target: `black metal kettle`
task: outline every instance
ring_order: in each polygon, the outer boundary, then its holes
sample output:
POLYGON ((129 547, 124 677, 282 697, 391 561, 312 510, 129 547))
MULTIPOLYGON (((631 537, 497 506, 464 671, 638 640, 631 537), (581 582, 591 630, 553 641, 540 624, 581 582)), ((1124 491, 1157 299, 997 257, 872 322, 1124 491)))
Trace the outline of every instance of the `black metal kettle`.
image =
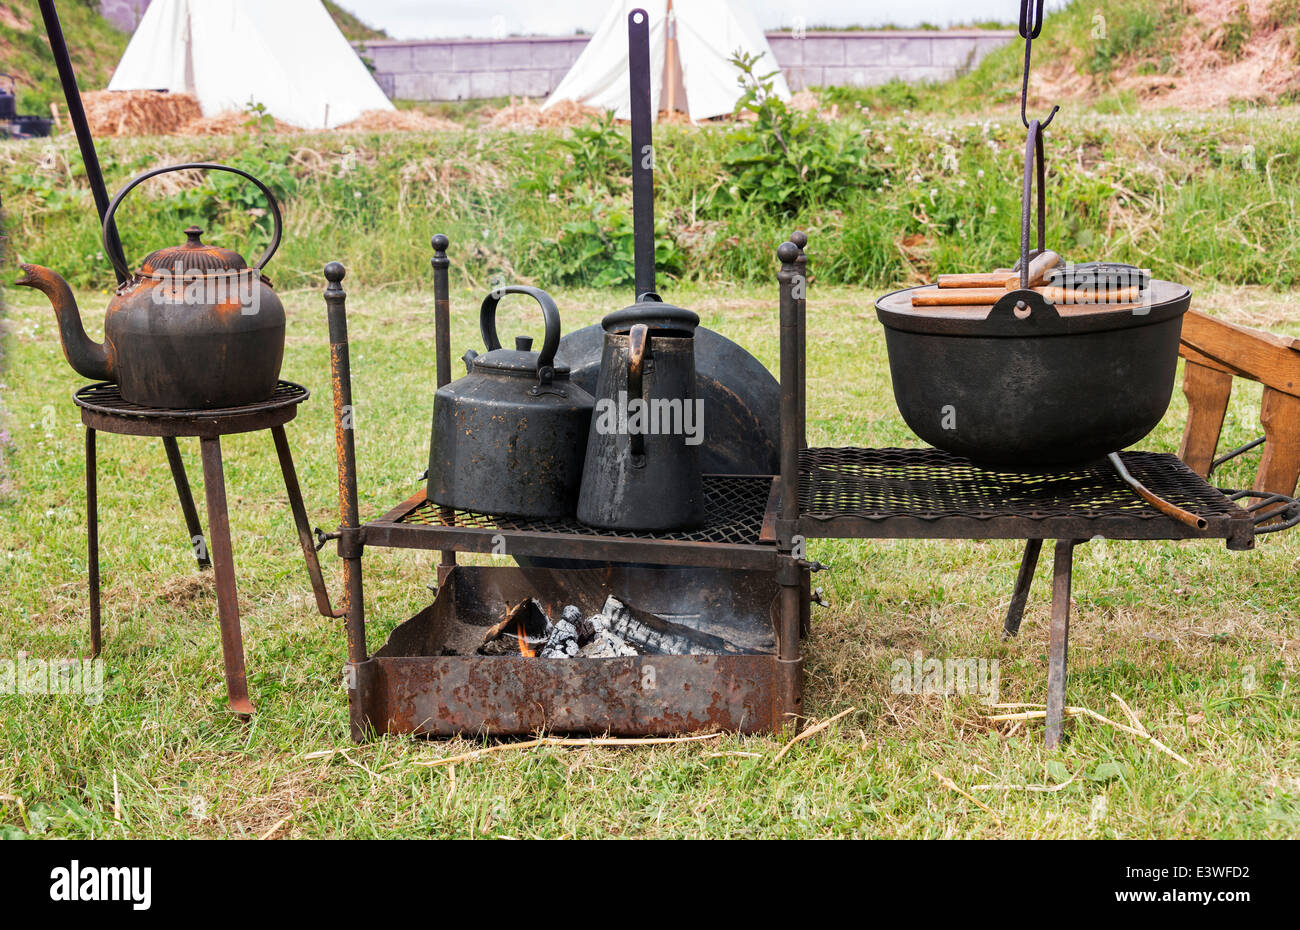
POLYGON ((699 319, 696 313, 647 297, 632 306, 607 315, 603 320, 604 344, 577 511, 579 521, 600 528, 647 531, 679 530, 703 525, 706 517, 699 457, 704 436, 703 401, 696 396, 694 338, 699 319))
POLYGON ((467 375, 440 388, 435 395, 427 491, 429 500, 439 505, 488 514, 542 519, 573 515, 579 491, 593 401, 591 395, 569 379, 569 369, 553 362, 561 335, 561 322, 555 302, 542 289, 513 285, 495 289, 482 303, 479 325, 486 349, 485 353, 466 352, 467 375), (496 308, 505 294, 527 294, 538 302, 546 324, 542 351, 532 351, 532 338, 518 336, 515 349, 502 349, 496 330, 496 308))

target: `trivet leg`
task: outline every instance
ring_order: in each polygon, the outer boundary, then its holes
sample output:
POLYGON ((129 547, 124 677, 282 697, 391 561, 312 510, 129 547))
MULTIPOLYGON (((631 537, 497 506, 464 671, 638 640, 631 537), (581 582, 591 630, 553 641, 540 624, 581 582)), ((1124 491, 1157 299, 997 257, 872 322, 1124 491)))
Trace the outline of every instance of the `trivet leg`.
POLYGON ((246 716, 254 711, 248 696, 229 523, 220 441, 218 437, 201 437, 201 449, 205 491, 211 539, 211 552, 215 579, 225 672, 230 706, 234 712, 246 716))
POLYGON ((1018 632, 1041 550, 1042 539, 1027 539, 1025 548, 1015 584, 1013 594, 1004 623, 1003 639, 1015 637, 1018 632))
POLYGON ((1049 640, 1048 692, 1046 707, 1046 727, 1045 742, 1048 749, 1056 749, 1061 739, 1065 714, 1065 698, 1067 671, 1068 637, 1072 571, 1072 559, 1075 542, 1071 540, 1058 540, 1055 545, 1053 569, 1053 590, 1049 640))
POLYGON ((212 567, 203 535, 200 522, 177 442, 174 437, 163 437, 163 443, 187 528, 191 545, 195 554, 199 569, 203 570, 212 567))
POLYGON ((343 615, 333 610, 321 571, 294 464, 283 425, 278 425, 271 428, 292 514, 306 563, 318 610, 323 616, 332 618, 343 615))
POLYGON ((89 600, 89 616, 92 658, 99 657, 101 650, 101 611, 98 533, 96 434, 96 429, 87 428, 85 434, 86 494, 87 508, 88 574, 89 600))

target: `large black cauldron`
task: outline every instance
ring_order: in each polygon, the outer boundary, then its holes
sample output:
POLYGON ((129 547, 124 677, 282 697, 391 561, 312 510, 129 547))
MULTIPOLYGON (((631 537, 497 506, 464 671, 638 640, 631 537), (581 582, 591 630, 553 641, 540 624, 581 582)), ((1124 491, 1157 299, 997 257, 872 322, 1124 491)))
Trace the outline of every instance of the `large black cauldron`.
POLYGON ((900 413, 914 433, 930 444, 983 465, 1009 467, 1051 467, 1086 463, 1139 441, 1158 424, 1168 407, 1175 377, 1182 318, 1190 303, 1190 290, 1175 283, 1152 280, 1143 305, 1128 310, 1099 305, 1051 305, 1034 291, 1013 290, 993 307, 912 308, 910 289, 893 292, 876 301, 878 318, 885 327, 893 390, 900 413))

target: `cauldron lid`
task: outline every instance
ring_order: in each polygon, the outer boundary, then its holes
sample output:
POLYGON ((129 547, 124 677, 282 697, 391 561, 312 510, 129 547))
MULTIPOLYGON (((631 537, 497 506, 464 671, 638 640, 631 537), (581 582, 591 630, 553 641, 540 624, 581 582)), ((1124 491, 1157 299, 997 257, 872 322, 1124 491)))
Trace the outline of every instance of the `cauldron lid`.
POLYGON ((652 332, 659 331, 678 331, 693 335, 700 321, 698 315, 692 311, 653 299, 643 299, 621 310, 609 313, 603 319, 601 325, 607 333, 625 333, 638 324, 645 324, 652 332))

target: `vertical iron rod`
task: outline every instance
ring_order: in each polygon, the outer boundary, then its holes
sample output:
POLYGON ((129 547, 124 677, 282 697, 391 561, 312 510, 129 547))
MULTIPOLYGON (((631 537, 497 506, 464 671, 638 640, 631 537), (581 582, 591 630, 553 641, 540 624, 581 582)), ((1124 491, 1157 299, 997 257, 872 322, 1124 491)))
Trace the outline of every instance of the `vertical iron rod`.
MULTIPOLYGON (((341 533, 354 535, 359 526, 359 514, 354 433, 355 423, 351 389, 349 351, 346 318, 346 293, 341 283, 346 273, 343 264, 332 262, 325 266, 324 273, 329 283, 324 293, 326 303, 330 337, 331 373, 333 388, 341 533)), ((350 544, 345 553, 342 538, 339 549, 343 555, 346 624, 349 662, 359 664, 367 659, 360 555, 358 547, 350 544)))
POLYGON ((795 553, 803 542, 796 539, 798 527, 799 390, 799 307, 796 295, 796 283, 800 270, 796 262, 800 254, 799 246, 788 240, 776 250, 781 266, 778 276, 780 290, 779 305, 781 418, 780 467, 781 504, 776 531, 779 554, 778 580, 781 585, 780 612, 777 633, 780 676, 779 693, 784 716, 778 718, 786 725, 796 725, 801 712, 802 675, 799 642, 807 570, 801 566, 802 555, 795 553))
MULTIPOLYGON (((101 169, 89 127, 70 56, 63 34, 54 0, 40 0, 39 4, 56 66, 64 93, 70 119, 74 127, 86 171, 88 181, 101 224, 108 209, 109 201, 101 169)), ((123 254, 115 223, 110 222, 107 235, 110 254, 123 254)), ((127 280, 118 270, 116 274, 119 286, 127 280)))
POLYGON ((648 13, 635 8, 628 16, 630 109, 632 160, 633 227, 634 235, 634 274, 636 298, 639 302, 646 294, 655 294, 655 227, 653 181, 653 125, 648 13))
MULTIPOLYGON (((449 273, 450 262, 446 252, 450 239, 444 234, 434 234, 431 240, 434 253, 431 263, 434 271, 436 376, 437 387, 440 388, 451 382, 450 322, 449 273)), ((440 586, 456 564, 456 554, 454 550, 441 550, 437 579, 440 586)), ((444 510, 444 518, 450 522, 452 512, 449 508, 444 510)))
POLYGON ((796 276, 801 272, 796 262, 800 254, 799 248, 792 240, 779 245, 777 255, 782 264, 778 276, 780 286, 779 313, 781 412, 780 485, 782 492, 781 519, 790 524, 798 521, 798 478, 800 386, 798 349, 799 345, 799 306, 794 296, 796 276))
POLYGON ((101 608, 98 527, 96 438, 95 429, 87 427, 85 437, 88 560, 89 614, 92 658, 99 656, 101 651, 101 608))

